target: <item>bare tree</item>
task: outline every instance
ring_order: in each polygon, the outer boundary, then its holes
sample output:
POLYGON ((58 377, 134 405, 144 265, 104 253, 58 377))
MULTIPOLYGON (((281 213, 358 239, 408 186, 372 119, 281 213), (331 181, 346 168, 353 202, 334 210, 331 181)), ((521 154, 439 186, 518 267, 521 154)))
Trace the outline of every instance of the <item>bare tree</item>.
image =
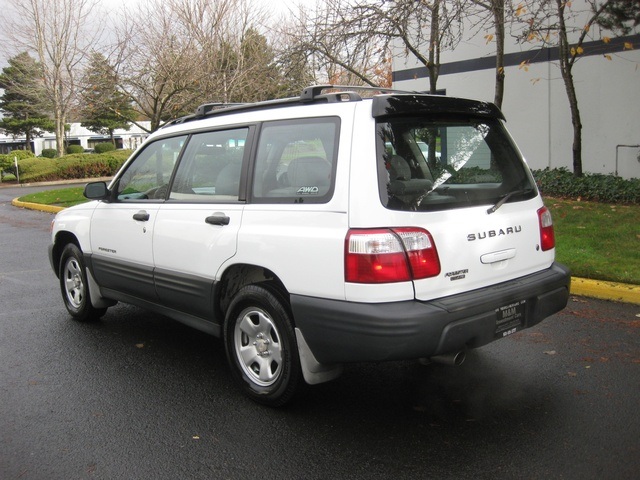
POLYGON ((192 112, 196 105, 209 101, 229 102, 243 97, 242 92, 255 87, 255 80, 264 66, 255 61, 257 57, 247 58, 248 53, 254 51, 247 46, 258 44, 255 27, 261 23, 263 17, 260 9, 252 8, 249 0, 221 0, 214 2, 207 0, 149 0, 138 4, 134 14, 128 17, 127 22, 118 28, 118 49, 112 62, 117 65, 122 88, 128 95, 140 118, 150 120, 150 131, 154 131, 169 119, 192 112))
POLYGON ((176 20, 170 2, 152 0, 138 4, 127 16, 124 24, 117 27, 118 48, 110 60, 117 70, 119 86, 128 96, 138 115, 135 123, 142 128, 146 128, 137 120, 149 120, 151 126, 149 130, 154 132, 164 121, 185 113, 185 106, 193 98, 195 87, 200 81, 199 63, 200 56, 196 49, 196 39, 184 31, 176 20))
POLYGON ((460 5, 459 1, 429 0, 398 0, 394 2, 383 0, 325 0, 318 4, 315 15, 297 18, 304 26, 303 35, 293 40, 291 44, 320 59, 318 63, 330 73, 336 67, 346 72, 361 82, 369 85, 380 86, 381 78, 388 78, 392 45, 403 55, 413 55, 429 72, 429 87, 431 92, 436 92, 440 63, 440 54, 443 49, 452 48, 459 39, 455 27, 460 24, 460 5))
POLYGON ((301 62, 305 62, 310 70, 314 72, 317 81, 321 82, 355 84, 363 84, 373 86, 390 86, 390 56, 389 39, 363 24, 363 20, 356 11, 356 6, 342 0, 324 0, 317 3, 315 10, 309 11, 301 8, 293 16, 293 22, 285 27, 284 35, 287 39, 285 48, 282 55, 291 58, 296 58, 301 62))
POLYGON ((286 97, 298 95, 306 87, 313 84, 327 83, 327 77, 322 77, 320 63, 317 55, 310 53, 306 45, 308 37, 307 30, 311 15, 308 10, 301 7, 297 12, 291 12, 288 16, 280 18, 278 23, 271 33, 272 42, 282 78, 281 90, 279 96, 286 97))
POLYGON ((472 4, 476 6, 478 10, 477 12, 469 12, 466 16, 475 17, 475 27, 479 30, 491 29, 495 33, 490 33, 485 36, 487 43, 491 42, 495 39, 496 45, 495 85, 494 102, 501 109, 504 96, 505 77, 504 58, 505 51, 506 19, 507 9, 512 10, 511 0, 470 0, 472 4))
POLYGON ((528 27, 522 36, 530 41, 538 41, 558 49, 559 65, 569 103, 573 128, 573 142, 572 146, 573 170, 575 176, 582 176, 582 122, 573 72, 573 67, 583 54, 585 42, 592 39, 607 41, 608 37, 593 27, 599 23, 608 20, 612 8, 623 2, 627 8, 623 11, 616 11, 620 16, 609 26, 614 34, 618 32, 625 32, 624 25, 626 20, 637 23, 637 19, 640 12, 640 2, 636 0, 627 2, 616 0, 585 0, 573 3, 566 0, 544 0, 543 2, 531 1, 527 4, 530 14, 522 17, 528 27))
POLYGON ((4 18, 12 18, 11 28, 5 27, 6 34, 9 38, 12 47, 18 51, 34 52, 37 60, 42 66, 44 87, 53 111, 55 127, 56 146, 59 155, 64 154, 64 133, 67 120, 76 103, 78 77, 82 74, 81 67, 89 50, 88 46, 96 42, 100 34, 100 30, 91 25, 91 15, 96 9, 96 0, 9 0, 14 10, 13 17, 9 15, 4 18))
POLYGON ((219 30, 219 34, 212 44, 211 51, 214 55, 213 64, 214 69, 211 73, 212 85, 210 99, 226 102, 244 102, 266 100, 275 96, 280 82, 280 76, 275 64, 275 53, 268 39, 261 31, 261 26, 267 22, 268 15, 265 11, 248 0, 236 0, 230 11, 231 22, 225 19, 223 28, 219 30))

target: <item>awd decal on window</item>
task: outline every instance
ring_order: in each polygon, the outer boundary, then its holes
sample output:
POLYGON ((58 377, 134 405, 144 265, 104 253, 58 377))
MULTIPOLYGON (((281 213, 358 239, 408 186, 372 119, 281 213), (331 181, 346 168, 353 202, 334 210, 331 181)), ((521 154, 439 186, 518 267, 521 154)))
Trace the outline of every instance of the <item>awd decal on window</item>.
POLYGON ((319 188, 316 186, 303 186, 298 189, 296 193, 298 194, 296 195, 318 195, 319 193, 319 188))

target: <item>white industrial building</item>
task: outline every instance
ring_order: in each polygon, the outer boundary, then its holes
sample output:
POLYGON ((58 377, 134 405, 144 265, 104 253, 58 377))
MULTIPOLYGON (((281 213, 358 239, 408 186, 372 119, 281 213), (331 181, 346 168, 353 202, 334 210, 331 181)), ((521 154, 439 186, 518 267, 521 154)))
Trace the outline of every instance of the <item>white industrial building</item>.
MULTIPOLYGON (((592 27, 582 55, 575 64, 573 71, 583 126, 583 171, 593 173, 615 173, 625 178, 640 178, 640 29, 625 37, 618 38, 592 27), (612 37, 608 43, 601 40, 602 36, 612 37)), ((572 152, 573 130, 567 95, 557 60, 558 52, 556 48, 544 48, 538 43, 519 43, 507 32, 505 51, 505 92, 502 108, 507 120, 507 125, 532 169, 565 167, 572 172, 572 152)), ((437 89, 447 95, 493 101, 495 82, 495 41, 487 42, 485 35, 491 32, 481 31, 473 38, 461 41, 453 51, 441 51, 441 66, 437 89)), ((428 71, 412 55, 406 56, 398 51, 394 57, 393 70, 393 85, 396 89, 429 91, 428 71)))
MULTIPOLYGON (((87 150, 93 149, 97 143, 109 142, 111 140, 109 136, 100 135, 85 128, 79 123, 72 123, 66 135, 66 141, 67 145, 80 145, 87 150)), ((117 148, 130 149, 136 149, 147 137, 150 134, 136 125, 132 124, 129 130, 120 129, 114 130, 114 137, 117 148)), ((32 149, 37 157, 41 154, 43 149, 56 149, 56 144, 55 135, 50 132, 45 132, 44 136, 38 137, 32 139, 32 149)), ((14 149, 25 149, 25 137, 16 137, 8 136, 0 132, 0 154, 8 153, 14 149)), ((140 122, 148 128, 150 122, 140 122)))

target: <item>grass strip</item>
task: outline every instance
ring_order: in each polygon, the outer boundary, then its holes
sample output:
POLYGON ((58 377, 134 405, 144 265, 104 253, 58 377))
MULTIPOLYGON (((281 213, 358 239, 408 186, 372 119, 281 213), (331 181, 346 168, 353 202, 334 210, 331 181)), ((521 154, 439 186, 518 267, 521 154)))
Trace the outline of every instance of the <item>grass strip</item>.
POLYGON ((19 201, 33 203, 65 207, 68 207, 89 201, 83 196, 84 187, 70 187, 68 188, 45 191, 26 195, 19 198, 19 201))

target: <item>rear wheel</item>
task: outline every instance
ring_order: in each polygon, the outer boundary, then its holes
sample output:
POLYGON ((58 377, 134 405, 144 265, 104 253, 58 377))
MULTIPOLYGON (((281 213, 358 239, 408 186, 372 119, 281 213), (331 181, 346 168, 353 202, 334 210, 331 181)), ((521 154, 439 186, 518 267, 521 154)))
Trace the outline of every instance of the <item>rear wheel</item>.
POLYGON ((293 324, 284 299, 277 290, 264 284, 247 286, 241 289, 233 299, 228 309, 224 327, 224 337, 227 356, 234 378, 246 394, 255 401, 270 406, 281 406, 288 402, 296 392, 301 379, 301 371, 293 324))
POLYGON ((65 306, 72 317, 79 321, 89 321, 96 320, 105 314, 107 308, 95 308, 91 303, 88 286, 86 270, 83 259, 82 253, 78 247, 74 244, 67 244, 63 250, 60 262, 59 277, 62 296, 65 306))

